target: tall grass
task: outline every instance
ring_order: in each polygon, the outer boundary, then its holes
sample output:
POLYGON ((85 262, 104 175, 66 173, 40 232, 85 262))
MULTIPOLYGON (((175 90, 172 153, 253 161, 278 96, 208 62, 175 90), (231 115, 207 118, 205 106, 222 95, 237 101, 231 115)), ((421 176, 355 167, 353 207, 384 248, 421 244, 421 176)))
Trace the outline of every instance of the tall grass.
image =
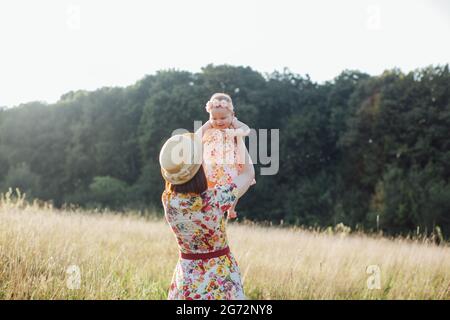
MULTIPOLYGON (((125 215, 107 211, 84 211, 77 208, 58 210, 48 204, 35 201, 30 205, 20 193, 14 198, 11 192, 0 196, 0 299, 166 299, 167 291, 178 256, 176 241, 165 221, 160 218, 143 217, 131 211, 125 215)), ((252 223, 239 224, 228 222, 228 235, 230 246, 240 266, 246 295, 252 299, 450 299, 450 248, 446 243, 438 246, 429 241, 400 238, 392 239, 350 234, 341 230, 337 232, 323 232, 292 228, 263 227, 252 223), (375 276, 367 272, 369 266, 376 266, 379 271, 380 287, 370 288, 367 283, 375 276)))

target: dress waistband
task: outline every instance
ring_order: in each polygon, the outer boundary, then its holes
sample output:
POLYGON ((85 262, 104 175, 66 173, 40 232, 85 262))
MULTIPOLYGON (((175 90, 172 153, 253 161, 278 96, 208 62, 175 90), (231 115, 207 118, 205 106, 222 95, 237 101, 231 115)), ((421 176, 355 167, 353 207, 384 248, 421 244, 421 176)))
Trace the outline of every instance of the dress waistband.
POLYGON ((229 253, 230 251, 229 247, 228 246, 224 248, 216 251, 205 253, 186 253, 180 252, 180 254, 181 258, 186 259, 192 260, 203 259, 208 259, 217 257, 225 255, 229 253))

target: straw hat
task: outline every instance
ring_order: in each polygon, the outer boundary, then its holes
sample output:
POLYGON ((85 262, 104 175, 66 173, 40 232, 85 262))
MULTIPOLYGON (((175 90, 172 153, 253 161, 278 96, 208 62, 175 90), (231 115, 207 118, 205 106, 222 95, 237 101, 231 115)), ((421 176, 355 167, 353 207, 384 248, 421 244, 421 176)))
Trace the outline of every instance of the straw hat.
POLYGON ((199 170, 202 164, 202 149, 201 138, 193 133, 182 134, 174 135, 165 142, 160 152, 159 159, 162 175, 165 180, 173 185, 177 185, 185 183, 191 180, 199 170))

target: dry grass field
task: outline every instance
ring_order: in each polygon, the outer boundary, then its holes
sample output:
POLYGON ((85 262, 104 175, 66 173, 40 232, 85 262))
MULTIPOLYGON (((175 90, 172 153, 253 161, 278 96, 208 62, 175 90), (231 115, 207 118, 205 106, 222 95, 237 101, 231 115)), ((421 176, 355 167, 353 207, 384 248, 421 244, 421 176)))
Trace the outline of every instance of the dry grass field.
MULTIPOLYGON (((176 242, 166 222, 160 218, 144 218, 132 212, 125 215, 112 212, 89 212, 76 209, 68 210, 57 210, 48 205, 27 204, 22 197, 14 200, 8 195, 2 195, 0 202, 0 299, 166 299, 167 291, 178 256, 176 242)), ((450 299, 450 247, 446 244, 438 246, 426 240, 391 239, 355 234, 322 232, 297 228, 264 227, 253 224, 228 222, 228 236, 231 248, 240 266, 246 295, 251 299, 450 299)))

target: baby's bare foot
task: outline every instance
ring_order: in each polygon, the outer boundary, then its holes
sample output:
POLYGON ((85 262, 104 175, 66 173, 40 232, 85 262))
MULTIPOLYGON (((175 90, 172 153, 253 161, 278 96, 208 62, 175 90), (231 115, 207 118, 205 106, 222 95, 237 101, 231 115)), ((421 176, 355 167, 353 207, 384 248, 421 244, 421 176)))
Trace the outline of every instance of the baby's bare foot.
POLYGON ((236 211, 232 210, 229 210, 228 213, 228 218, 233 219, 234 219, 238 216, 237 215, 236 211))

